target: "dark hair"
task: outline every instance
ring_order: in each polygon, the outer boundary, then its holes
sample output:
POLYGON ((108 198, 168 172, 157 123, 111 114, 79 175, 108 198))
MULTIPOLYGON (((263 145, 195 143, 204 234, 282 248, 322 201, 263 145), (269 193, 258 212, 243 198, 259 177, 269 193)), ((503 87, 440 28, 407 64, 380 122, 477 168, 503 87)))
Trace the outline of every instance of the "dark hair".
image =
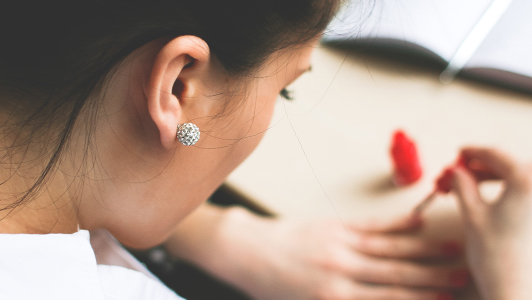
MULTIPOLYGON (((195 35, 206 41, 212 53, 230 76, 242 76, 250 73, 275 51, 311 40, 324 29, 338 7, 338 0, 95 0, 91 1, 71 0, 13 0, 0 6, 0 112, 8 112, 10 117, 0 122, 4 136, 16 136, 15 143, 0 151, 3 166, 15 151, 22 151, 32 143, 42 143, 42 151, 37 157, 33 157, 34 163, 43 163, 43 169, 34 184, 23 195, 17 195, 15 200, 0 210, 11 209, 25 202, 38 192, 44 181, 52 172, 69 140, 74 125, 82 109, 95 113, 97 102, 88 103, 87 99, 104 91, 106 78, 121 61, 134 50, 150 42, 163 37, 176 37, 182 35, 195 35)), ((87 128, 90 137, 91 125, 88 121, 87 128)))

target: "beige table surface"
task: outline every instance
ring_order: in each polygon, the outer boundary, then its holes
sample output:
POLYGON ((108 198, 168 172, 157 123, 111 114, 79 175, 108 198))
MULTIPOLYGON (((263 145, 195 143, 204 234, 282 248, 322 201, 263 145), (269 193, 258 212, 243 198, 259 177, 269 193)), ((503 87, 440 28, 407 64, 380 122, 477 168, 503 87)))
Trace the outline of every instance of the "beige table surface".
MULTIPOLYGON (((302 218, 340 218, 343 222, 363 218, 388 218, 406 214, 432 189, 433 179, 444 166, 454 161, 458 151, 464 145, 480 145, 501 147, 524 161, 532 161, 532 98, 522 94, 461 79, 446 85, 441 84, 436 71, 368 55, 320 46, 314 53, 312 73, 304 74, 293 86, 295 98, 292 102, 278 101, 270 129, 257 149, 227 180, 230 185, 260 204, 281 215, 302 218), (424 169, 424 175, 418 183, 408 188, 396 188, 390 183, 391 166, 389 155, 389 146, 393 130, 401 128, 416 140, 424 169)), ((443 238, 460 235, 460 221, 453 196, 441 196, 427 212, 429 220, 426 234, 443 238)), ((493 195, 497 188, 488 188, 487 193, 493 195)))

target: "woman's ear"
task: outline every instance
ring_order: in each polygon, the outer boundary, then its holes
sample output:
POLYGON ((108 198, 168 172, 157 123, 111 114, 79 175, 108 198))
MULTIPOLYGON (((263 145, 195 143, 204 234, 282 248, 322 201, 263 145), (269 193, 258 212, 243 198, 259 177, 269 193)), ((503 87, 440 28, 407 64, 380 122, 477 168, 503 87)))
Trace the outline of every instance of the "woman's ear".
POLYGON ((145 90, 149 114, 159 130, 161 142, 164 148, 174 148, 176 144, 176 131, 179 124, 188 122, 185 110, 185 98, 192 96, 198 88, 195 85, 202 81, 195 79, 204 75, 202 72, 208 72, 208 65, 210 58, 210 53, 209 48, 205 41, 195 36, 180 36, 169 41, 157 54, 152 69, 147 88, 145 90))

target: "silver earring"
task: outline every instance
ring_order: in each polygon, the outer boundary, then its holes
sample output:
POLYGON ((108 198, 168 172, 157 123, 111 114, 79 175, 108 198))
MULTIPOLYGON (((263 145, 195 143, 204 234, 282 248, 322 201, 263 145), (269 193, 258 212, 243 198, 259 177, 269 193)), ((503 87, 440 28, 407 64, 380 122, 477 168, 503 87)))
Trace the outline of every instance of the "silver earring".
POLYGON ((186 123, 182 124, 177 125, 177 131, 176 136, 179 142, 182 144, 186 146, 191 146, 193 145, 199 140, 200 136, 200 131, 199 129, 195 124, 191 123, 186 123))

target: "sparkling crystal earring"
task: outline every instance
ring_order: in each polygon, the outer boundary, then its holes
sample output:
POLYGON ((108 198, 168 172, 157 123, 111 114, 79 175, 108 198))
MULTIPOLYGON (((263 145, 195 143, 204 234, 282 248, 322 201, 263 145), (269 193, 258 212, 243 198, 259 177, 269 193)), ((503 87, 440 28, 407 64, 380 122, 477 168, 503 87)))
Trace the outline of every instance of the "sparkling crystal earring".
POLYGON ((191 146, 193 145, 199 140, 200 136, 200 131, 198 127, 194 124, 192 123, 185 123, 183 124, 179 124, 177 127, 177 132, 176 136, 180 143, 186 146, 191 146))

